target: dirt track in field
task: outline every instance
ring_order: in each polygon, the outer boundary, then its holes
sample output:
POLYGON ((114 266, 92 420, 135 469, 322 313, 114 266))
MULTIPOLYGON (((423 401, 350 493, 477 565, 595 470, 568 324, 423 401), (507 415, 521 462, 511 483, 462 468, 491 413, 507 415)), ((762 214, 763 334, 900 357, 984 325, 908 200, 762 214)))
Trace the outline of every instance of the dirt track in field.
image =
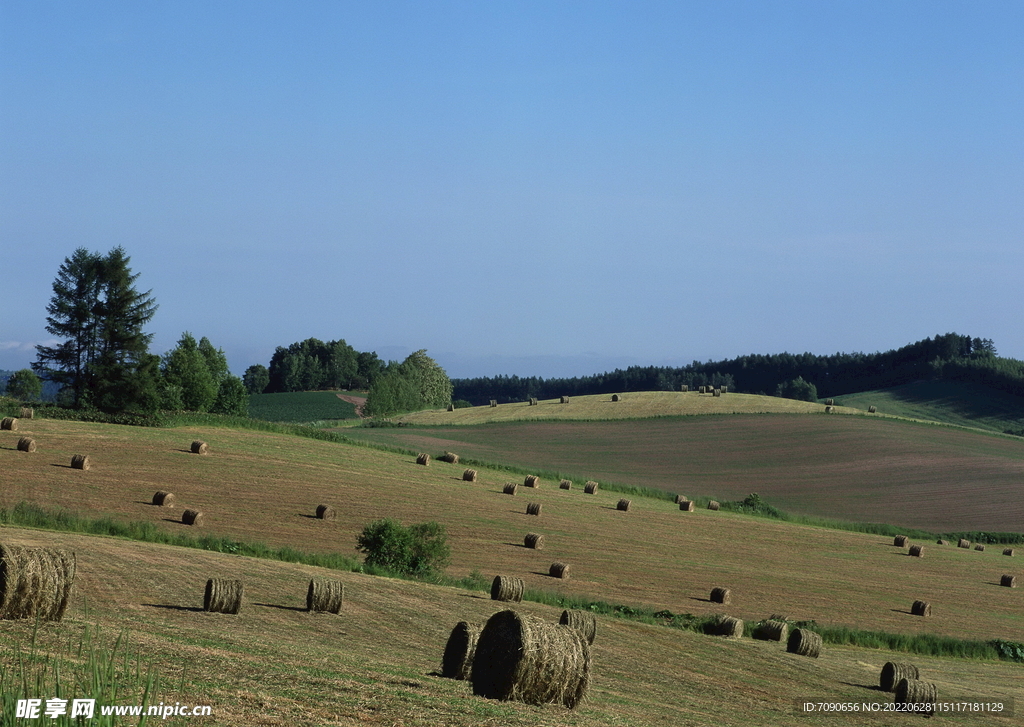
POLYGON ((366 397, 361 397, 343 394, 337 394, 338 398, 355 406, 356 415, 361 418, 363 417, 363 411, 366 401, 366 397))

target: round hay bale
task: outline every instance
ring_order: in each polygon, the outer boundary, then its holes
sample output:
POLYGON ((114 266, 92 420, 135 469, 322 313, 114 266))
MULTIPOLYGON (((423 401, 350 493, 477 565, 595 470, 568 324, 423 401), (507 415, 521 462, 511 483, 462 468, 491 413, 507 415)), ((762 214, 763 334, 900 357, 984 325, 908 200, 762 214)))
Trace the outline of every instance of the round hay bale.
POLYGON ((826 406, 824 411, 828 414, 830 414, 834 413, 836 407, 832 406, 826 406))
POLYGON ((17 447, 18 451, 29 453, 35 452, 37 448, 37 445, 35 440, 29 437, 21 437, 18 442, 17 447))
POLYGON ((461 620, 453 629, 446 644, 443 656, 441 673, 443 677, 458 680, 469 680, 471 673, 476 647, 481 631, 481 626, 461 620))
POLYGON ((184 524, 192 526, 202 526, 204 515, 199 511, 190 509, 186 509, 183 513, 181 519, 184 524))
POLYGON ((985 549, 985 545, 983 544, 976 544, 974 548, 977 551, 984 551, 985 549))
POLYGON ((477 471, 474 469, 465 469, 462 478, 464 481, 475 482, 477 478, 477 471))
POLYGON ((631 504, 631 500, 627 499, 620 499, 617 504, 616 509, 620 511, 629 511, 631 504))
POLYGON ((926 715, 934 714, 934 705, 938 702, 936 684, 913 679, 903 678, 898 681, 895 689, 894 704, 903 706, 905 712, 926 715), (911 706, 918 704, 918 708, 911 706))
POLYGON ((306 602, 307 611, 339 614, 344 602, 344 584, 337 580, 321 578, 312 578, 309 583, 306 602))
POLYGON ((684 393, 688 393, 689 391, 689 386, 685 384, 684 384, 680 386, 680 391, 684 393))
POLYGON ((875 413, 878 411, 877 410, 876 406, 869 406, 868 411, 870 413, 875 413))
POLYGON ((711 590, 710 600, 715 603, 726 605, 731 602, 731 591, 727 588, 717 587, 711 590))
POLYGON ((827 405, 831 406, 835 404, 835 402, 833 398, 829 398, 825 400, 826 405, 827 405))
POLYGON ((61 621, 68 606, 76 573, 76 558, 74 552, 60 549, 0 545, 0 620, 31 618, 47 621, 61 621))
POLYGON ((539 488, 539 476, 533 475, 526 475, 524 482, 524 486, 534 488, 539 488))
POLYGON ((459 455, 451 452, 445 451, 443 455, 439 459, 448 463, 454 464, 458 464, 460 460, 459 455))
POLYGON ((539 403, 538 399, 535 397, 531 397, 529 403, 530 406, 537 406, 539 403))
POLYGON ((206 442, 199 440, 194 440, 191 445, 191 453, 203 455, 207 454, 209 450, 209 446, 206 442))
POLYGON ((1002 575, 1001 578, 1000 585, 1004 587, 1015 588, 1016 586, 1016 577, 1012 575, 1002 575))
POLYGON ((910 547, 909 551, 909 555, 915 557, 923 557, 923 546, 919 545, 915 545, 910 547))
POLYGON ((34 419, 34 408, 22 407, 21 410, 21 418, 30 419, 34 419))
POLYGON ((962 548, 969 549, 971 545, 970 541, 966 539, 961 538, 958 542, 958 546, 956 547, 962 548))
POLYGON ((677 504, 681 503, 681 502, 689 500, 688 496, 677 494, 674 501, 676 505, 677 504))
POLYGON ((552 577, 562 579, 569 579, 570 575, 570 565, 560 562, 553 562, 549 569, 549 575, 552 577))
POLYGON ((949 545, 949 541, 942 539, 938 539, 937 542, 938 545, 947 546, 949 545))
POLYGON ((81 455, 77 454, 72 456, 71 467, 75 469, 79 469, 84 471, 90 469, 91 465, 88 455, 81 455))
POLYGON ((336 519, 336 512, 333 507, 325 504, 319 504, 316 509, 316 518, 324 520, 332 520, 336 519))
POLYGON ((565 490, 571 490, 572 484, 571 480, 566 479, 562 479, 559 484, 559 488, 565 490))
POLYGON ((1007 548, 1003 550, 1002 555, 1007 556, 1011 556, 1011 558, 1014 554, 1014 549, 1012 548, 1007 548))
POLYGON ((918 600, 913 603, 911 611, 913 615, 925 617, 931 615, 931 605, 930 603, 918 600))
POLYGON ((455 411, 455 407, 453 403, 449 403, 446 410, 448 412, 453 412, 455 411))
POLYGON ((498 405, 497 401, 495 400, 490 400, 489 404, 491 408, 496 408, 498 405))
POLYGON ((561 396, 560 399, 560 404, 568 404, 569 402, 569 397, 567 396, 561 396))
POLYGON ((613 394, 611 400, 613 402, 618 402, 620 399, 619 395, 617 394, 613 394))
POLYGON ((429 466, 430 460, 430 455, 427 453, 419 453, 416 458, 416 462, 418 465, 429 466))
POLYGON ((706 392, 706 386, 700 386, 699 389, 699 393, 701 394, 705 394, 706 392))
POLYGON ((18 422, 17 418, 11 417, 4 417, 0 422, 0 430, 16 431, 18 427, 18 422))
POLYGON ((204 611, 216 613, 233 614, 239 613, 244 592, 244 586, 242 580, 232 579, 209 579, 206 584, 204 599, 204 611))
POLYGON ((527 504, 526 514, 531 515, 539 516, 541 513, 542 505, 539 503, 532 502, 527 504))
POLYGON ((173 493, 166 491, 158 491, 154 493, 152 500, 152 505, 156 506, 165 507, 173 506, 175 501, 175 497, 173 493))
POLYGON ((519 484, 514 482, 509 482, 504 485, 503 490, 503 494, 511 495, 513 496, 516 494, 519 484))
POLYGON ((783 641, 787 640, 789 631, 789 626, 785 621, 777 620, 766 620, 757 625, 752 633, 752 637, 760 640, 783 641))
POLYGON ((471 677, 474 694, 492 699, 513 700, 535 705, 554 703, 573 709, 584 700, 589 686, 591 666, 590 647, 577 630, 547 623, 536 617, 507 610, 495 614, 487 621, 478 639, 471 677))
POLYGON ((691 512, 695 512, 695 502, 690 500, 683 500, 679 502, 679 509, 682 511, 691 512))
POLYGON ((708 504, 707 509, 714 511, 720 511, 720 502, 712 500, 708 504))
POLYGON ((596 636, 596 615, 590 611, 578 610, 564 610, 561 615, 559 624, 577 630, 587 642, 589 644, 593 644, 596 636))
POLYGON ((919 679, 919 671, 917 667, 909 663, 899 662, 887 662, 883 667, 880 673, 880 688, 885 692, 894 692, 899 681, 903 679, 919 679))
POLYGON ((893 545, 897 547, 906 547, 908 543, 908 537, 904 535, 897 535, 894 539, 893 545))
POLYGON ((521 602, 525 587, 524 581, 519 578, 508 576, 497 575, 492 582, 491 595, 491 600, 502 601, 521 602))
POLYGON ((595 494, 599 487, 599 483, 594 481, 586 481, 584 488, 584 494, 595 494))
POLYGON ((796 628, 791 632, 787 643, 787 652, 815 658, 819 657, 822 644, 822 639, 820 635, 807 629, 796 628))
POLYGON ((742 637, 744 630, 744 621, 740 618, 724 616, 719 617, 718 621, 714 623, 712 630, 714 635, 739 638, 742 637))
POLYGON ((713 396, 716 397, 721 397, 722 394, 721 389, 717 388, 713 390, 713 396))
POLYGON ((544 535, 536 533, 528 533, 524 539, 524 543, 525 547, 538 550, 543 549, 544 545, 544 535))

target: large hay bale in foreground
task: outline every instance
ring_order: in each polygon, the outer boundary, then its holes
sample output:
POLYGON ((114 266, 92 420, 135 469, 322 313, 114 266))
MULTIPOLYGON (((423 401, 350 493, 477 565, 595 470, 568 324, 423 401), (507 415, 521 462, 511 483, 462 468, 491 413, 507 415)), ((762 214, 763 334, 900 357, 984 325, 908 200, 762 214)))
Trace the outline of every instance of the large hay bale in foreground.
POLYGON ((511 495, 513 496, 516 494, 519 484, 514 482, 509 482, 504 485, 503 490, 503 494, 511 495))
POLYGON ((561 615, 559 624, 576 630, 586 639, 588 644, 593 644, 596 636, 596 615, 589 611, 575 610, 564 610, 561 615))
POLYGON ((1004 549, 1002 554, 1005 556, 1013 556, 1014 554, 1014 549, 1012 548, 1008 548, 1004 549))
POLYGON ((35 440, 29 437, 21 437, 18 442, 17 447, 18 451, 29 453, 35 452, 37 448, 35 440))
POLYGON ((191 453, 203 455, 207 454, 209 450, 208 444, 204 441, 198 440, 194 440, 191 445, 191 453))
POLYGON ((714 511, 719 511, 721 506, 718 501, 711 500, 708 504, 708 509, 714 511))
POLYGON ((711 602, 727 605, 731 602, 731 591, 727 588, 717 587, 711 590, 710 598, 711 602))
POLYGON ((535 475, 526 475, 524 482, 524 486, 534 488, 539 488, 539 476, 535 475))
POLYGON ((966 539, 962 538, 958 542, 958 546, 956 546, 960 548, 969 549, 971 545, 970 541, 966 539))
POLYGON ((90 469, 91 465, 88 455, 77 454, 72 456, 71 467, 75 469, 79 469, 85 471, 90 469))
POLYGON ((566 479, 562 479, 559 484, 559 488, 565 490, 571 490, 572 486, 571 480, 566 479))
POLYGON ((504 601, 521 602, 525 587, 524 581, 519 578, 508 576, 497 575, 492 582, 491 593, 491 600, 504 601))
POLYGON ((822 639, 820 635, 807 629, 796 628, 791 632, 787 643, 787 652, 815 658, 819 657, 822 644, 822 639))
POLYGON ((453 629, 446 644, 442 660, 441 675, 446 678, 461 680, 469 680, 471 673, 476 647, 481 631, 481 626, 461 620, 453 629))
POLYGON ((779 620, 766 620, 756 626, 752 633, 752 638, 762 640, 783 641, 787 640, 789 632, 789 625, 785 621, 779 620))
POLYGON ((895 689, 894 704, 904 705, 903 711, 910 713, 915 713, 926 715, 934 714, 934 706, 938 701, 936 684, 913 679, 904 678, 898 682, 895 689))
POLYGON ((541 503, 535 503, 531 502, 533 503, 528 503, 526 510, 526 514, 530 515, 539 516, 541 513, 542 506, 541 503))
POLYGON ((544 538, 543 534, 533 533, 528 533, 524 538, 524 543, 525 547, 538 550, 543 549, 544 545, 544 538))
POLYGON ((925 617, 931 615, 931 605, 930 603, 918 600, 913 603, 911 611, 913 615, 925 617))
POLYGON ((201 526, 203 523, 204 517, 202 512, 191 509, 185 509, 181 519, 183 524, 194 526, 201 526))
POLYGON ((157 491, 153 496, 152 501, 152 505, 156 506, 165 507, 173 506, 175 501, 175 497, 173 493, 166 491, 157 491))
POLYGON ((477 478, 477 471, 474 469, 465 469, 462 478, 464 481, 475 482, 477 478))
POLYGON ((1013 575, 1005 574, 1001 576, 1000 585, 1004 587, 1015 588, 1016 586, 1016 577, 1013 575))
POLYGON ((18 420, 13 417, 4 417, 0 422, 0 430, 16 431, 18 427, 18 420))
POLYGON ((477 642, 471 677, 474 694, 493 699, 519 701, 536 705, 551 703, 561 704, 571 709, 583 702, 589 686, 591 666, 590 646, 577 630, 545 622, 538 618, 508 610, 494 614, 485 625, 477 642))
POLYGON ((631 506, 631 500, 627 499, 620 499, 617 504, 616 509, 620 511, 628 511, 631 506))
POLYGON ((338 614, 343 606, 344 598, 344 584, 337 580, 321 578, 312 578, 310 582, 307 591, 306 607, 308 612, 320 612, 338 614))
POLYGON ((439 457, 440 460, 449 463, 454 464, 458 464, 460 460, 459 455, 451 452, 445 451, 443 455, 439 457))
POLYGON ((974 548, 977 551, 984 551, 985 549, 985 545, 983 544, 976 544, 974 548))
POLYGON ((232 614, 237 614, 240 610, 244 593, 244 586, 243 581, 235 579, 208 579, 204 595, 204 611, 217 613, 232 614))
POLYGON ((586 481, 584 488, 584 494, 595 494, 599 487, 599 483, 594 481, 586 481))
POLYGON ((683 500, 679 502, 679 510, 687 512, 695 512, 695 502, 690 500, 683 500))
POLYGON ((919 545, 915 545, 910 547, 909 551, 909 555, 915 557, 923 557, 923 546, 919 545))
POLYGON ((32 618, 44 621, 61 621, 68 605, 76 573, 76 558, 74 552, 60 549, 0 545, 0 620, 32 618))
POLYGON ((553 562, 549 569, 549 575, 552 577, 562 579, 569 579, 570 575, 570 565, 560 562, 553 562))
POLYGON ((897 535, 894 539, 893 545, 897 547, 906 547, 908 543, 908 537, 904 535, 897 535))
POLYGON ((898 662, 887 662, 883 667, 880 673, 880 688, 886 692, 894 692, 899 681, 903 679, 919 679, 919 671, 917 667, 910 663, 898 662))
POLYGON ((332 520, 336 519, 336 510, 331 506, 324 504, 319 504, 316 509, 316 518, 324 520, 332 520))
POLYGON ((722 615, 712 626, 713 635, 739 638, 742 637, 744 630, 744 620, 737 618, 722 615))
POLYGON ((424 466, 429 466, 430 460, 430 455, 427 453, 418 453, 416 460, 416 464, 424 466))

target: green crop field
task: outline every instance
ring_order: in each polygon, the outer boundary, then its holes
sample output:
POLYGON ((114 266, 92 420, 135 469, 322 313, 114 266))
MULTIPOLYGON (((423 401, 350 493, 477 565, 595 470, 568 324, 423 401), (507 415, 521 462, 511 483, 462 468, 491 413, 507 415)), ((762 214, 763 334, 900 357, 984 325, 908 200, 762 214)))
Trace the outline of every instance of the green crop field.
POLYGON ((296 392, 250 395, 249 415, 253 418, 265 421, 282 422, 308 422, 358 419, 354 404, 340 399, 337 392, 329 391, 296 392))

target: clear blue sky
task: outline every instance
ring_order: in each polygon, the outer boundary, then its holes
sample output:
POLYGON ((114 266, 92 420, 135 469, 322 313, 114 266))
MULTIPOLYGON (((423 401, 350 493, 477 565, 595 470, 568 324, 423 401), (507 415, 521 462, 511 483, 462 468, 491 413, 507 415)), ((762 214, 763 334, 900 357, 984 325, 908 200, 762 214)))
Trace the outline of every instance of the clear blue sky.
POLYGON ((749 353, 878 351, 948 331, 994 339, 1000 354, 1024 359, 1018 300, 1024 271, 1024 2, 827 2, 250 2, 52 2, 1 0, 0 19, 0 369, 28 366, 45 334, 45 309, 60 262, 80 245, 103 253, 121 244, 160 306, 151 326, 154 352, 163 353, 187 330, 224 348, 235 373, 268 360, 274 348, 310 337, 338 339, 393 359, 424 347, 453 375, 584 375, 631 364, 682 364, 749 353))

